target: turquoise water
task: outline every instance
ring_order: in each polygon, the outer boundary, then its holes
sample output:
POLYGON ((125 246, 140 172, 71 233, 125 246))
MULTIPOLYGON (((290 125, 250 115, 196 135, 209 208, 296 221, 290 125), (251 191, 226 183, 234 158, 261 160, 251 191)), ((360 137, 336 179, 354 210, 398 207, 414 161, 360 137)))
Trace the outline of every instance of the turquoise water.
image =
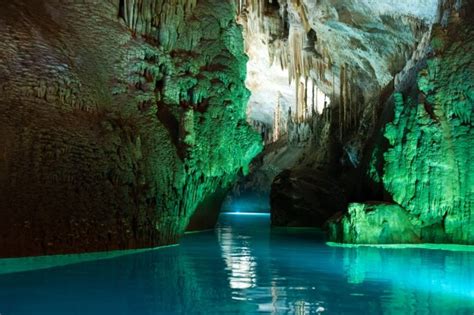
POLYGON ((414 248, 400 249, 365 248, 343 248, 327 246, 320 232, 307 229, 269 229, 269 215, 246 215, 222 214, 216 231, 187 234, 179 246, 149 251, 101 260, 96 260, 34 271, 12 273, 0 275, 0 314, 5 315, 38 314, 248 314, 256 313, 293 314, 474 314, 474 252, 446 251, 414 248))

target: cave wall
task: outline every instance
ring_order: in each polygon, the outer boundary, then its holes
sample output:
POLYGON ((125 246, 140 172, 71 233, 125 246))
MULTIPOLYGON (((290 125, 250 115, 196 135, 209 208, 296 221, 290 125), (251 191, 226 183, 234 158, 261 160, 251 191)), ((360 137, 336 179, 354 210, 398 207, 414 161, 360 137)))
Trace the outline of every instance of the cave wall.
POLYGON ((101 1, 23 0, 1 4, 0 24, 5 31, 0 34, 0 257, 91 251, 156 246, 175 242, 184 231, 197 205, 216 190, 227 187, 261 149, 261 142, 245 121, 245 108, 249 93, 244 85, 246 57, 244 53, 241 29, 235 22, 234 4, 229 1, 205 0, 101 1))
MULTIPOLYGON (((319 1, 289 0, 270 1, 264 0, 237 0, 238 22, 243 25, 246 51, 252 56, 256 45, 266 50, 267 58, 259 57, 264 68, 269 61, 273 63, 259 78, 267 77, 265 83, 257 82, 262 86, 269 86, 267 90, 251 87, 255 93, 252 98, 250 117, 271 116, 268 112, 274 111, 273 119, 281 117, 277 123, 260 118, 269 131, 263 134, 275 132, 275 124, 281 132, 281 138, 274 143, 267 142, 261 161, 255 162, 250 178, 244 180, 235 190, 242 191, 249 185, 254 190, 267 194, 276 175, 286 169, 294 167, 311 168, 333 174, 339 178, 346 172, 358 168, 363 156, 366 143, 372 132, 374 118, 377 114, 380 91, 393 90, 393 82, 397 74, 411 57, 428 28, 428 24, 436 14, 436 6, 430 6, 435 0, 423 1, 423 7, 409 15, 411 9, 398 10, 385 1, 378 2, 348 0, 338 1, 323 0, 319 1), (286 71, 287 86, 282 86, 283 80, 273 70, 276 66, 286 71)), ((402 7, 407 6, 411 8, 410 1, 403 1, 402 7)), ((248 70, 253 71, 259 67, 251 66, 248 70)))
POLYGON ((403 243, 449 243, 474 244, 473 203, 473 171, 470 162, 474 153, 472 127, 474 108, 474 83, 472 77, 474 73, 473 44, 473 23, 468 17, 473 11, 472 4, 465 2, 446 2, 441 5, 438 23, 434 25, 427 44, 427 49, 423 59, 406 73, 405 80, 409 84, 401 84, 388 103, 393 112, 389 120, 383 120, 381 132, 386 140, 377 142, 370 152, 371 160, 367 172, 372 181, 381 185, 387 194, 386 200, 394 203, 393 217, 384 204, 350 204, 348 214, 329 220, 330 238, 334 241, 354 243, 393 243, 395 234, 405 231, 403 243), (377 226, 368 227, 367 223, 377 219, 381 220, 381 233, 375 233, 377 226))
POLYGON ((448 28, 444 29, 440 26, 435 29, 432 40, 433 54, 427 61, 427 66, 418 73, 418 83, 419 93, 415 95, 397 94, 395 98, 395 119, 385 127, 385 135, 391 147, 384 153, 383 183, 386 190, 390 192, 395 202, 401 205, 415 218, 413 224, 419 228, 421 240, 431 242, 450 242, 474 244, 474 169, 471 161, 474 156, 474 93, 474 59, 471 54, 474 50, 474 29, 472 24, 453 20, 448 28))
MULTIPOLYGON (((391 208, 404 213, 403 218, 409 218, 406 229, 416 231, 410 242, 443 242, 472 243, 472 168, 469 162, 472 155, 473 70, 472 45, 472 3, 468 1, 435 0, 417 1, 366 1, 294 0, 266 1, 249 0, 239 1, 245 34, 257 34, 266 41, 270 57, 288 71, 290 81, 299 83, 296 93, 297 97, 303 96, 303 102, 298 101, 294 119, 297 124, 310 126, 311 138, 290 168, 290 176, 278 175, 272 186, 272 212, 282 216, 281 198, 301 195, 302 191, 289 189, 306 180, 298 174, 305 170, 305 177, 313 171, 321 182, 331 180, 341 187, 341 197, 353 203, 346 208, 336 206, 328 212, 336 214, 334 221, 341 225, 341 214, 345 214, 349 233, 355 233, 357 224, 347 213, 348 209, 365 209, 358 212, 361 217, 372 214, 386 220, 391 208), (332 100, 320 114, 308 117, 307 108, 312 108, 311 89, 315 85, 332 100), (379 203, 380 214, 374 211, 379 203), (396 204, 387 207, 387 202, 396 204)), ((321 208, 309 198, 299 198, 297 203, 306 205, 304 210, 308 213, 317 213, 321 208)), ((334 237, 335 241, 348 241, 358 239, 352 235, 346 238, 334 237)), ((313 197, 320 190, 325 187, 313 187, 313 197)), ((312 223, 308 220, 305 224, 320 226, 323 222, 312 223)), ((288 223, 294 214, 287 210, 288 223)), ((297 204, 288 197, 287 203, 297 204)))
POLYGON ((349 0, 337 1, 323 0, 319 1, 291 0, 270 1, 246 0, 237 2, 239 21, 244 27, 244 36, 247 46, 251 45, 254 37, 259 38, 267 47, 270 60, 287 71, 289 82, 295 87, 296 103, 288 120, 294 125, 288 137, 288 143, 299 142, 295 147, 305 147, 305 153, 299 155, 297 164, 326 170, 340 176, 343 171, 357 168, 363 157, 366 143, 374 131, 374 124, 381 110, 380 99, 389 97, 394 88, 398 75, 411 60, 426 36, 437 14, 437 0, 426 0, 415 5, 410 1, 357 1, 349 0), (319 91, 329 98, 324 104, 314 104, 319 101, 313 96, 319 91), (294 141, 294 138, 303 138, 303 141, 294 141))

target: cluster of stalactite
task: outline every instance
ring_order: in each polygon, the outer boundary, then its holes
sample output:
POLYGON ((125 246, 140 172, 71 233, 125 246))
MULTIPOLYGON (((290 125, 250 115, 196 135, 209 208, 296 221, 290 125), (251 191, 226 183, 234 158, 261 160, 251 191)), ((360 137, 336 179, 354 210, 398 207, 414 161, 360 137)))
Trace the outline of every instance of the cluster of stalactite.
MULTIPOLYGON (((316 82, 335 80, 335 75, 331 78, 326 78, 326 73, 331 72, 335 69, 328 48, 322 43, 318 42, 316 33, 310 26, 304 9, 301 0, 278 1, 274 0, 236 0, 236 4, 238 20, 244 27, 245 39, 250 39, 254 36, 261 36, 268 46, 268 51, 271 62, 288 71, 289 84, 294 83, 296 99, 295 109, 288 118, 293 120, 295 125, 309 120, 319 109, 323 111, 330 104, 327 100, 323 104, 318 104, 317 95, 318 88, 316 82), (288 21, 288 6, 299 15, 302 25, 291 25, 288 21)), ((273 132, 275 142, 280 133, 273 132)), ((274 126, 280 125, 275 121, 274 126)), ((251 44, 246 42, 247 47, 251 44)))
POLYGON ((324 100, 321 105, 318 99, 318 95, 320 91, 316 83, 313 79, 307 77, 303 80, 299 80, 295 86, 296 100, 295 112, 292 118, 296 123, 308 120, 319 112, 324 112, 329 105, 329 101, 327 97, 324 97, 324 100))
POLYGON ((321 80, 326 80, 325 76, 326 72, 332 70, 333 66, 333 62, 328 49, 323 43, 317 41, 317 36, 315 31, 310 28, 308 29, 295 26, 290 27, 286 51, 280 50, 277 52, 288 53, 288 58, 274 56, 281 60, 287 60, 287 64, 282 65, 289 70, 289 81, 292 82, 293 80, 297 82, 301 79, 306 80, 312 76, 316 79, 321 80))
POLYGON ((350 83, 353 81, 353 77, 351 69, 345 65, 340 66, 340 76, 339 109, 339 136, 341 141, 344 135, 344 131, 349 129, 356 128, 358 123, 358 119, 360 110, 361 110, 360 105, 353 95, 353 85, 350 83))
MULTIPOLYGON (((301 81, 296 87, 297 98, 296 111, 289 107, 287 112, 284 113, 281 105, 281 93, 278 93, 273 115, 273 121, 271 127, 264 123, 259 121, 250 121, 251 125, 261 136, 265 145, 276 142, 285 136, 288 142, 292 144, 303 144, 308 142, 311 138, 313 133, 314 125, 320 122, 329 123, 330 117, 329 98, 320 91, 314 81, 310 80, 301 81)), ((347 111, 351 111, 351 107, 348 107, 347 111)), ((349 113, 345 116, 349 117, 349 113)))
MULTIPOLYGON (((326 119, 338 125, 338 138, 342 142, 361 126, 360 122, 365 107, 373 107, 371 114, 373 121, 378 117, 378 108, 374 102, 368 101, 376 94, 380 94, 393 87, 393 83, 388 79, 373 78, 381 81, 371 86, 362 86, 362 80, 354 79, 363 76, 372 76, 366 68, 352 61, 339 58, 330 51, 326 35, 321 35, 309 19, 308 6, 301 0, 236 0, 236 5, 239 22, 244 26, 245 39, 253 38, 258 35, 267 45, 270 60, 288 71, 288 82, 295 84, 296 101, 294 115, 295 124, 306 120, 312 115, 310 110, 313 101, 308 90, 314 88, 315 83, 323 88, 332 102, 333 120, 329 116, 329 109, 326 119)), ((376 57, 389 58, 387 69, 391 72, 399 72, 401 63, 411 59, 413 51, 409 48, 416 49, 417 45, 413 47, 404 46, 405 42, 399 42, 398 51, 376 57)), ((420 41, 425 37, 429 28, 424 20, 414 16, 399 15, 396 20, 408 27, 404 30, 420 41)), ((392 30, 391 17, 387 17, 387 32, 392 30)), ((447 7, 452 1, 444 1, 443 7, 447 7)), ((352 28, 357 32, 357 26, 346 24, 352 28)), ((353 41, 358 41, 356 36, 353 41)))
POLYGON ((264 144, 266 145, 274 142, 274 129, 263 122, 256 120, 250 120, 249 123, 253 128, 253 129, 259 133, 262 139, 264 144))
POLYGON ((184 21, 193 11, 196 4, 196 0, 120 0, 119 13, 129 28, 139 35, 149 36, 159 41, 161 45, 169 49, 175 45, 180 29, 184 26, 184 21))
POLYGON ((273 115, 273 121, 271 127, 264 123, 259 121, 249 121, 256 131, 260 133, 265 144, 268 144, 276 142, 286 135, 288 142, 301 144, 310 140, 313 128, 316 123, 322 119, 327 123, 329 122, 329 100, 327 96, 321 93, 314 81, 310 80, 301 81, 297 88, 298 99, 296 109, 296 113, 290 106, 287 112, 283 113, 281 102, 282 94, 278 92, 273 115))

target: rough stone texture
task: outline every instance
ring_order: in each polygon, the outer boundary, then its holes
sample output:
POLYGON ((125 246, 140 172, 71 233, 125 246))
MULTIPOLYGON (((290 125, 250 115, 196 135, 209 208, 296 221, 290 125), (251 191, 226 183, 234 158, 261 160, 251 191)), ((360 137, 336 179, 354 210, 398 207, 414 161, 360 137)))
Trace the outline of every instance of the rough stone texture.
MULTIPOLYGON (((347 89, 353 93, 354 103, 367 103, 372 100, 375 95, 375 91, 382 89, 391 82, 396 74, 410 58, 427 27, 435 19, 437 6, 437 0, 422 0, 415 3, 409 0, 396 1, 390 0, 374 1, 368 0, 364 1, 354 0, 337 1, 325 0, 316 2, 308 0, 301 1, 290 1, 293 7, 300 2, 307 16, 308 23, 316 34, 315 51, 326 58, 329 67, 323 75, 318 85, 328 95, 338 95, 342 98, 349 97, 343 89, 347 89), (345 87, 345 80, 349 80, 349 87, 345 87), (347 71, 343 76, 339 75, 341 71, 347 71), (358 94, 362 95, 363 99, 357 98, 358 94)), ((341 106, 357 105, 348 101, 341 106)), ((343 109, 351 111, 354 109, 343 109)))
POLYGON ((386 244, 409 243, 420 243, 420 230, 411 224, 411 218, 408 212, 398 205, 394 204, 372 203, 351 203, 348 207, 348 211, 343 215, 340 214, 328 221, 329 236, 329 240, 335 242, 359 244, 386 244))
POLYGON ((319 172, 309 169, 285 170, 276 177, 273 183, 270 197, 271 209, 271 223, 275 226, 293 226, 310 227, 308 226, 322 227, 328 218, 332 216, 337 212, 346 209, 347 205, 347 201, 345 200, 344 193, 336 182, 332 180, 330 175, 319 172))
POLYGON ((281 0, 273 3, 249 0, 238 2, 243 4, 245 33, 259 34, 267 45, 271 58, 289 70, 289 78, 298 82, 295 118, 297 123, 308 123, 311 128, 311 140, 293 167, 318 169, 331 174, 334 180, 341 182, 349 200, 361 202, 374 199, 396 202, 406 210, 422 241, 427 242, 440 242, 473 243, 473 170, 470 161, 473 155, 472 117, 473 113, 473 44, 472 26, 473 2, 460 0, 393 1, 389 0, 339 1, 281 0), (332 99, 319 115, 308 117, 308 109, 312 109, 311 82, 332 99), (369 163, 371 155, 382 157, 369 163))
POLYGON ((270 178, 285 168, 299 167, 319 169, 331 174, 344 185, 349 197, 353 198, 359 188, 352 179, 361 177, 364 171, 361 166, 368 142, 376 129, 375 125, 384 100, 391 94, 397 82, 397 74, 404 71, 407 63, 419 57, 425 46, 425 39, 437 14, 437 0, 412 2, 407 0, 396 2, 390 0, 372 1, 344 0, 340 1, 322 0, 318 1, 292 0, 266 1, 246 0, 240 2, 239 20, 244 26, 244 34, 247 50, 253 53, 252 46, 255 41, 268 50, 269 58, 262 58, 265 65, 270 61, 288 71, 288 80, 294 90, 292 97, 281 77, 269 67, 259 69, 255 65, 249 69, 262 72, 254 76, 269 84, 267 89, 260 89, 263 84, 257 84, 251 103, 251 117, 259 119, 273 130, 278 125, 283 136, 288 138, 288 156, 294 152, 299 157, 292 159, 292 165, 283 165, 279 156, 283 157, 287 154, 282 150, 276 151, 266 150, 269 154, 265 158, 273 167, 262 166, 250 180, 255 188, 259 190, 256 178, 270 178), (276 112, 280 106, 281 113, 272 117, 280 117, 280 122, 271 121, 271 107, 276 112), (282 100, 278 102, 276 90, 281 91, 282 100), (292 118, 287 110, 290 101, 292 118))
POLYGON ((268 88, 256 90, 252 100, 256 98, 257 108, 251 104, 253 113, 260 108, 264 113, 268 111, 268 104, 276 106, 276 90, 280 91, 287 102, 296 99, 297 104, 293 106, 293 113, 299 119, 305 118, 307 112, 302 107, 310 107, 312 95, 311 90, 313 83, 327 95, 331 97, 331 102, 337 107, 342 100, 341 111, 345 113, 341 119, 347 129, 363 111, 372 109, 371 103, 377 100, 379 92, 391 83, 397 73, 402 70, 431 24, 435 20, 438 6, 437 0, 424 0, 414 3, 410 0, 395 1, 389 0, 372 1, 346 0, 337 1, 327 0, 282 0, 276 1, 238 0, 240 21, 244 26, 246 46, 252 56, 252 47, 258 44, 269 51, 269 60, 261 58, 264 65, 271 62, 288 70, 288 77, 297 93, 289 96, 288 87, 270 66, 260 69, 260 76, 268 82, 268 88), (304 92, 299 96, 301 88, 304 92))
POLYGON ((416 223, 423 229, 422 238, 428 242, 438 241, 474 244, 474 167, 471 162, 474 157, 474 59, 471 55, 474 51, 474 28, 465 24, 454 22, 446 31, 440 28, 435 30, 432 45, 434 49, 434 56, 428 59, 426 68, 419 73, 418 84, 421 93, 416 97, 396 95, 395 119, 386 128, 385 135, 389 142, 390 147, 384 156, 384 173, 382 179, 385 187, 393 196, 393 200, 403 206, 416 219, 416 223))
POLYGON ((34 255, 154 246, 176 242, 185 229, 197 205, 217 188, 229 186, 240 169, 246 170, 248 164, 261 148, 261 142, 245 121, 245 107, 249 94, 244 85, 246 59, 241 32, 234 20, 234 5, 228 1, 214 0, 112 1, 19 0, 2 4, 0 14, 0 79, 0 256, 34 255))

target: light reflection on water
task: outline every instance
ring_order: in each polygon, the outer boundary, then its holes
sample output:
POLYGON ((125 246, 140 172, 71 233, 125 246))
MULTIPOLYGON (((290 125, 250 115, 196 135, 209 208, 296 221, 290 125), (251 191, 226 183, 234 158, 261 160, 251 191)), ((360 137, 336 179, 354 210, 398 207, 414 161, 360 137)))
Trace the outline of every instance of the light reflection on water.
POLYGON ((95 261, 36 271, 0 275, 0 311, 1 315, 32 314, 250 314, 256 313, 285 314, 474 314, 474 253, 419 249, 341 248, 326 246, 320 232, 307 229, 270 229, 268 215, 222 215, 217 230, 186 235, 180 246, 100 261, 95 261))
POLYGON ((304 229, 276 229, 272 231, 265 223, 269 219, 262 216, 258 218, 250 219, 240 215, 230 214, 222 216, 216 232, 222 256, 227 265, 229 286, 232 291, 232 298, 256 305, 258 311, 276 314, 303 314, 338 313, 338 309, 343 313, 382 313, 391 314, 430 313, 459 313, 474 314, 474 252, 455 252, 421 249, 388 249, 361 247, 357 248, 329 248, 324 244, 322 235, 314 230, 304 229))
POLYGON ((248 245, 248 241, 249 237, 239 236, 235 237, 232 232, 232 227, 228 226, 218 230, 218 238, 222 253, 222 257, 226 264, 226 270, 229 271, 229 284, 231 289, 247 289, 255 286, 256 280, 256 268, 257 264, 248 245))

